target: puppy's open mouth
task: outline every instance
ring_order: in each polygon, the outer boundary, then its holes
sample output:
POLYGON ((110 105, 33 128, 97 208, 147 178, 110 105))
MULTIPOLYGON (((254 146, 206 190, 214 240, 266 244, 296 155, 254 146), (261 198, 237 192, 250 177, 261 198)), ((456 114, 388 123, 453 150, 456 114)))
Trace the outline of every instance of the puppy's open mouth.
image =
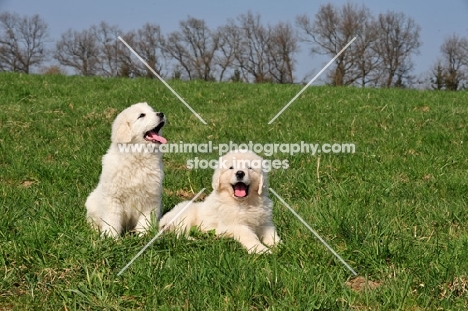
POLYGON ((234 195, 235 197, 244 198, 248 196, 249 188, 249 186, 242 182, 238 182, 232 186, 234 191, 234 195))
POLYGON ((162 128, 165 124, 165 121, 161 121, 155 128, 149 131, 144 134, 144 139, 151 142, 155 143, 159 143, 163 144, 167 143, 167 141, 164 137, 159 135, 159 133, 162 128))

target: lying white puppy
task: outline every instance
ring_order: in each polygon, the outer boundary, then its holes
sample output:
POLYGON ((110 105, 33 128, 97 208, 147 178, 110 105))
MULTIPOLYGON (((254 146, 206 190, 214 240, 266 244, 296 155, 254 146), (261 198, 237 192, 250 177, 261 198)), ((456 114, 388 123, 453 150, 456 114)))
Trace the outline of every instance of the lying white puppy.
POLYGON ((161 130, 165 123, 165 118, 163 112, 156 112, 146 103, 138 103, 123 110, 116 118, 112 126, 111 146, 102 160, 102 172, 97 187, 88 197, 86 203, 88 221, 92 223, 96 229, 100 230, 103 235, 117 237, 126 231, 133 230, 140 233, 145 232, 150 224, 152 217, 160 218, 163 176, 163 169, 162 156, 160 152, 151 151, 158 148, 159 144, 166 143, 166 139, 161 136, 161 130), (131 147, 136 147, 133 151, 131 147))
POLYGON ((214 190, 203 202, 191 203, 177 219, 169 225, 174 218, 190 201, 186 201, 178 204, 169 212, 164 215, 160 222, 160 227, 175 231, 180 234, 188 234, 191 226, 198 226, 200 230, 206 232, 214 229, 217 235, 230 236, 238 241, 251 253, 259 253, 270 252, 268 247, 275 246, 280 240, 272 220, 272 211, 273 203, 268 197, 267 175, 262 168, 263 159, 252 152, 242 151, 233 151, 223 156, 220 160, 213 176, 212 185, 214 190))

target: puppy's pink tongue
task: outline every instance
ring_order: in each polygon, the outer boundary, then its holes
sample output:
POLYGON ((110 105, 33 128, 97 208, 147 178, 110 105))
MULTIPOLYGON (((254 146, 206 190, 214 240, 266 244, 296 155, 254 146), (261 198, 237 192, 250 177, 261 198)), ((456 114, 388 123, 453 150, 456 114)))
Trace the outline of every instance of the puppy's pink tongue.
POLYGON ((163 137, 152 131, 148 133, 149 138, 154 142, 161 142, 159 143, 163 144, 167 143, 167 140, 163 137))
POLYGON ((243 197, 247 196, 247 189, 246 185, 242 183, 239 183, 234 186, 234 192, 235 196, 239 197, 243 197))
POLYGON ((157 138, 155 139, 158 141, 162 144, 168 143, 167 142, 167 140, 163 137, 159 135, 156 135, 157 138))

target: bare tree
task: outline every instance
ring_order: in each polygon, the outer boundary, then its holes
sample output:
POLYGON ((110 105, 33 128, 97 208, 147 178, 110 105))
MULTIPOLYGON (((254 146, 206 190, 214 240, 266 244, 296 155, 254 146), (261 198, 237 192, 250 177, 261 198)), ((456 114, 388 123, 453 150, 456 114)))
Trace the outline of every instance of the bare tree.
POLYGON ((375 26, 375 19, 369 14, 362 22, 362 26, 351 49, 354 53, 356 70, 352 73, 358 78, 354 82, 361 87, 369 86, 369 85, 373 86, 377 85, 379 79, 378 70, 381 66, 382 58, 372 49, 378 40, 378 32, 375 26))
POLYGON ((413 78, 410 74, 413 68, 410 55, 417 53, 420 45, 419 36, 420 27, 413 20, 402 13, 389 12, 385 14, 380 14, 376 21, 367 7, 363 6, 359 7, 354 4, 348 3, 339 8, 331 4, 321 6, 313 22, 305 15, 298 16, 296 20, 297 25, 302 31, 302 41, 312 44, 311 52, 325 55, 334 56, 355 36, 357 40, 350 46, 336 59, 334 68, 328 76, 332 85, 342 85, 357 84, 363 86, 369 85, 400 86, 411 84, 413 78))
POLYGON ((97 60, 99 67, 99 74, 109 77, 114 77, 119 75, 119 70, 121 66, 119 60, 119 50, 120 42, 117 37, 122 33, 118 26, 112 26, 107 23, 103 21, 99 25, 95 25, 91 27, 92 33, 96 39, 99 51, 97 60))
POLYGON ((292 83, 294 80, 293 74, 295 61, 294 55, 299 51, 297 35, 292 26, 288 23, 281 23, 271 26, 264 26, 261 22, 261 17, 248 12, 247 14, 240 15, 236 21, 229 19, 227 25, 218 28, 219 48, 216 58, 216 63, 220 69, 220 80, 223 80, 226 72, 230 72, 229 80, 234 81, 245 81, 257 83, 271 82, 284 83, 292 83))
POLYGON ((376 22, 367 7, 347 3, 340 9, 330 4, 322 6, 316 15, 313 23, 306 15, 297 16, 296 23, 303 33, 302 41, 314 44, 310 52, 334 56, 356 35, 356 41, 336 59, 336 66, 329 76, 332 85, 340 85, 357 84, 362 86, 371 85, 399 86, 409 82, 411 78, 410 73, 413 67, 410 58, 411 54, 416 52, 420 44, 419 39, 419 28, 412 19, 407 17, 402 13, 388 13, 380 16, 376 22))
POLYGON ((305 15, 301 15, 296 18, 296 23, 302 32, 302 41, 306 43, 312 44, 311 53, 315 53, 335 57, 354 37, 358 37, 358 41, 350 46, 336 59, 334 68, 329 75, 329 79, 332 85, 347 85, 352 84, 359 80, 364 85, 367 77, 374 65, 376 60, 370 57, 369 51, 371 42, 375 39, 375 35, 370 31, 369 27, 372 23, 372 16, 369 10, 363 6, 359 7, 354 4, 348 3, 340 8, 331 4, 322 5, 317 13, 313 22, 305 15))
POLYGON ((288 23, 282 23, 280 22, 269 29, 270 38, 268 41, 268 57, 270 65, 270 74, 276 83, 293 83, 294 81, 293 73, 295 60, 294 59, 294 54, 298 52, 298 38, 292 26, 288 23))
POLYGON ((239 25, 236 27, 241 34, 242 39, 238 53, 236 53, 236 60, 242 75, 246 81, 252 81, 255 83, 271 82, 272 78, 270 74, 270 66, 268 53, 270 36, 269 34, 269 30, 261 24, 261 19, 260 15, 254 15, 250 12, 249 12, 238 17, 239 25))
POLYGON ((413 64, 411 60, 411 55, 418 52, 420 45, 419 36, 420 28, 412 18, 408 17, 403 13, 387 12, 389 13, 379 15, 376 26, 379 38, 374 47, 375 52, 382 58, 382 61, 379 74, 382 78, 381 84, 386 87, 396 86, 400 87, 405 84, 411 84, 411 77, 410 73, 413 69, 413 64))
POLYGON ((167 54, 171 57, 177 62, 173 69, 174 73, 174 77, 177 77, 178 79, 183 78, 182 72, 186 73, 185 74, 184 78, 191 80, 196 78, 196 74, 193 72, 194 70, 191 63, 191 57, 189 53, 184 44, 182 44, 182 35, 178 32, 174 32, 168 35, 164 49, 167 54))
POLYGON ((241 80, 240 76, 239 65, 236 60, 240 52, 240 47, 242 40, 242 36, 237 26, 233 20, 229 20, 227 24, 218 28, 216 36, 218 37, 218 52, 215 56, 215 63, 219 68, 219 81, 225 80, 227 73, 231 75, 226 78, 238 82, 241 80))
MULTIPOLYGON (((118 56, 118 69, 117 76, 122 77, 138 77, 142 75, 140 68, 141 62, 133 56, 132 52, 122 43, 118 41, 118 48, 117 46, 118 56)), ((126 33, 121 36, 126 43, 132 47, 136 47, 137 36, 135 31, 131 31, 126 33)))
MULTIPOLYGON (((146 23, 142 28, 138 30, 138 37, 139 41, 136 47, 136 51, 145 59, 150 67, 156 72, 160 75, 162 75, 164 55, 164 37, 161 32, 159 25, 146 23)), ((146 75, 149 76, 153 76, 153 75, 146 67, 146 75)))
POLYGON ((188 79, 201 79, 207 81, 214 80, 215 56, 219 46, 219 39, 216 32, 213 32, 209 29, 204 20, 189 17, 185 20, 180 22, 180 30, 169 34, 165 46, 165 51, 178 62, 178 64, 186 74, 188 79))
MULTIPOLYGON (((135 31, 130 31, 122 36, 125 41, 132 47, 139 56, 143 58, 146 62, 158 75, 163 76, 164 58, 165 58, 163 49, 164 43, 164 39, 159 25, 155 24, 145 23, 142 28, 135 31)), ((139 60, 134 57, 129 49, 119 42, 119 60, 120 68, 119 75, 133 77, 142 77, 155 78, 152 72, 139 60)))
POLYGON ((48 37, 48 25, 37 15, 20 17, 19 15, 6 12, 0 15, 0 70, 7 71, 14 71, 30 73, 32 66, 38 66, 44 62, 46 58, 46 50, 44 44, 48 37))
POLYGON ((445 39, 441 47, 441 51, 443 60, 443 67, 444 85, 447 90, 455 91, 465 87, 465 85, 468 81, 468 38, 460 37, 455 34, 445 39))
POLYGON ((61 39, 56 42, 56 46, 55 57, 61 65, 71 67, 84 76, 88 76, 95 75, 99 70, 99 59, 100 55, 99 46, 96 38, 92 31, 88 30, 84 30, 81 32, 70 30, 61 35, 61 39))

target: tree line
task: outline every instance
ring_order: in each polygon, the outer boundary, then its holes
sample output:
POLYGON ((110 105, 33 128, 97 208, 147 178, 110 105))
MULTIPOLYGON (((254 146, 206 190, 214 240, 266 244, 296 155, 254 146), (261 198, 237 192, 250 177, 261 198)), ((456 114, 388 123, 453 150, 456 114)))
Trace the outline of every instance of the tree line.
MULTIPOLYGON (((111 25, 104 21, 81 31, 70 29, 63 33, 55 42, 55 46, 51 47, 47 23, 38 15, 26 16, 5 12, 0 15, 0 70, 28 73, 41 68, 42 72, 61 73, 63 67, 71 69, 77 74, 88 76, 123 77, 143 77, 154 78, 150 70, 144 66, 118 38, 119 35, 145 60, 152 69, 165 78, 191 80, 248 82, 253 83, 298 83, 294 75, 297 64, 296 58, 301 46, 307 47, 311 55, 323 55, 332 58, 356 36, 356 40, 336 59, 325 75, 325 82, 335 86, 350 85, 380 87, 411 87, 417 82, 411 57, 419 53, 421 27, 406 13, 389 11, 375 15, 365 6, 348 3, 342 6, 323 4, 312 18, 305 14, 297 16, 293 25, 289 22, 279 22, 272 25, 263 23, 259 14, 245 13, 214 29, 209 28, 204 20, 190 16, 179 22, 179 29, 165 35, 158 24, 146 23, 139 29, 125 32, 116 25, 111 25)), ((468 39, 455 34, 445 39, 440 49, 440 56, 429 71, 428 82, 431 88, 442 90, 458 90, 468 87, 468 39)))

